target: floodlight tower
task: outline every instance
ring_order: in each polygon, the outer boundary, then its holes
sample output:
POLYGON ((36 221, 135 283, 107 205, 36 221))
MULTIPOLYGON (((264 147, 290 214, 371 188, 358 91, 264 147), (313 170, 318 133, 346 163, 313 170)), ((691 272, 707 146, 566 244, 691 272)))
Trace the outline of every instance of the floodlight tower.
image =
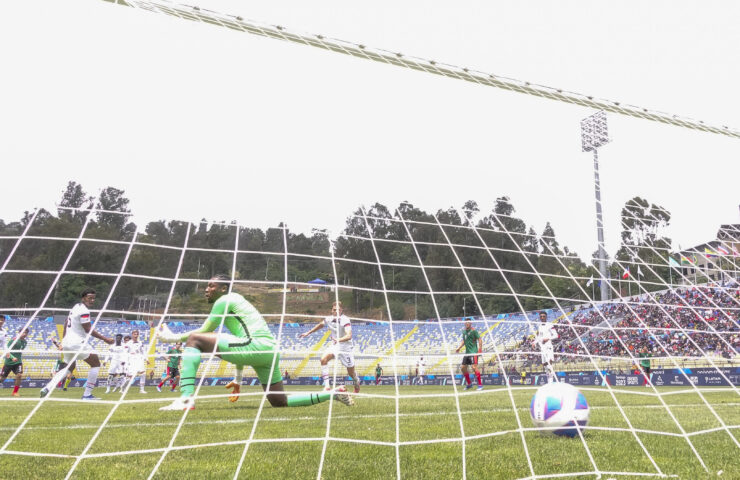
POLYGON ((609 142, 605 111, 599 111, 581 121, 582 143, 582 152, 593 152, 596 209, 598 246, 599 268, 601 279, 601 301, 609 301, 610 291, 608 284, 609 279, 607 275, 606 253, 604 243, 603 223, 598 160, 598 149, 609 142))

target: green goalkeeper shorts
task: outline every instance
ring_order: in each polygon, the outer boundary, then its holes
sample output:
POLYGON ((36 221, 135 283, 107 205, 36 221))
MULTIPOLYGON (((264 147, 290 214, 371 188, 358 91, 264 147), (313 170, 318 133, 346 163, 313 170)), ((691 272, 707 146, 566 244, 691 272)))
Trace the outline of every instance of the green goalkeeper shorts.
POLYGON ((218 342, 218 353, 223 360, 238 366, 251 366, 255 371, 259 380, 262 385, 270 385, 281 381, 280 358, 275 340, 270 338, 252 338, 238 337, 227 334, 220 334, 218 342))

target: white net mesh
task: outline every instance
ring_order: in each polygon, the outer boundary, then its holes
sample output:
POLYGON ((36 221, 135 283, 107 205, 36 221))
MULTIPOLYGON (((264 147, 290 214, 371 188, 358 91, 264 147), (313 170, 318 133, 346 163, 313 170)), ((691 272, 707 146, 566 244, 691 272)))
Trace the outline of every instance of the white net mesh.
MULTIPOLYGON (((405 203, 392 213, 378 206, 358 210, 335 240, 320 231, 309 238, 281 227, 263 232, 233 224, 152 223, 142 232, 119 220, 119 239, 102 238, 106 218, 125 218, 126 214, 80 210, 76 228, 58 236, 42 234, 64 219, 37 212, 17 234, 2 236, 5 255, 0 273, 4 285, 24 285, 39 301, 37 306, 2 305, 11 334, 28 327, 31 343, 23 352, 27 375, 34 379, 48 379, 56 352, 49 341, 59 333, 54 318, 67 316, 66 295, 75 285, 98 285, 101 308, 93 309, 92 328, 110 335, 139 328, 148 339, 161 322, 181 332, 200 324, 208 307, 199 299, 206 282, 219 268, 230 271, 232 288, 258 305, 278 342, 281 370, 292 393, 321 390, 319 358, 328 336, 299 336, 327 314, 330 303, 341 299, 352 322, 355 360, 362 387, 353 410, 330 404, 287 410, 271 408, 260 387, 245 387, 239 404, 228 404, 225 391, 213 388, 234 375, 233 366, 205 351, 197 385, 198 410, 164 416, 156 409, 173 397, 147 398, 131 389, 90 402, 56 391, 45 399, 2 397, 4 409, 13 409, 3 426, 2 458, 10 463, 29 456, 62 462, 53 471, 68 478, 94 470, 95 460, 115 458, 134 463, 140 475, 165 477, 180 469, 204 471, 210 461, 194 453, 221 448, 229 450, 228 476, 254 477, 265 466, 256 460, 289 441, 304 475, 324 478, 349 464, 336 445, 352 446, 361 462, 377 460, 388 477, 414 477, 432 446, 445 468, 432 462, 420 471, 429 476, 439 468, 451 475, 536 478, 587 475, 659 476, 723 470, 723 459, 738 454, 737 365, 739 295, 733 241, 719 242, 720 252, 697 252, 712 269, 674 266, 666 282, 668 249, 647 242, 625 247, 626 260, 615 259, 613 269, 629 271, 622 283, 596 278, 616 299, 597 303, 588 282, 595 272, 546 236, 530 237, 512 215, 452 209, 429 215, 405 203), (554 368, 561 380, 577 383, 592 404, 592 418, 587 430, 565 446, 537 432, 527 417, 529 399, 544 377, 538 346, 531 341, 541 309, 558 330, 554 368), (457 352, 465 319, 483 336, 482 392, 465 392, 457 352), (481 448, 492 448, 491 454, 516 458, 506 470, 480 460, 481 448), (647 382, 638 354, 648 347, 653 367, 652 382, 647 382), (572 450, 580 445, 571 463, 549 457, 557 447, 572 450), (683 453, 680 461, 664 458, 665 440, 683 453), (50 264, 35 268, 25 263, 31 250, 50 264), (46 445, 45 432, 67 440, 62 444, 46 445), (203 459, 184 468, 182 455, 203 459), (377 365, 384 369, 378 387, 373 374, 377 365), (635 468, 616 468, 620 458, 635 468), (614 455, 604 447, 611 442, 618 446, 614 455), (463 316, 448 316, 462 307, 463 316)), ((149 368, 159 375, 165 369, 160 346, 151 343, 149 368)), ((344 367, 338 360, 332 363, 333 382, 345 384, 344 367)), ((629 214, 623 218, 642 224, 656 216, 629 214)), ((77 374, 83 378, 87 370, 80 360, 77 374)), ((246 384, 254 384, 253 372, 246 372, 246 384)), ((102 354, 108 347, 95 341, 102 354)), ((15 351, 13 341, 3 353, 15 351)))

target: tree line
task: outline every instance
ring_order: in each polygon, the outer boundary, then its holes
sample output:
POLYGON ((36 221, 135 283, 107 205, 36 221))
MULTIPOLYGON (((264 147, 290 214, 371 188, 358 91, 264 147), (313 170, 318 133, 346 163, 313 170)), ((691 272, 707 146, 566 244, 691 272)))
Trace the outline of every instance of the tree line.
MULTIPOLYGON (((332 240, 324 230, 314 230, 309 234, 291 232, 281 225, 263 230, 222 222, 153 221, 140 228, 130 220, 129 200, 123 190, 108 186, 96 197, 87 194, 80 184, 69 181, 54 213, 42 209, 11 222, 0 221, 0 246, 0 266, 9 261, 0 276, 0 308, 67 308, 76 302, 78 294, 86 285, 99 291, 99 308, 107 299, 107 311, 161 312, 169 300, 169 313, 204 313, 208 307, 202 299, 204 281, 217 273, 233 273, 245 295, 269 313, 280 313, 280 307, 267 301, 271 291, 317 279, 339 285, 339 296, 349 312, 371 318, 410 319, 494 314, 555 307, 554 296, 562 305, 587 302, 593 293, 599 298, 599 284, 586 288, 586 278, 597 277, 595 260, 588 264, 566 246, 561 246, 549 221, 540 233, 516 215, 516 209, 507 196, 498 197, 488 214, 481 211, 476 202, 468 200, 462 209, 449 208, 430 213, 404 202, 395 211, 377 202, 365 211, 359 207, 348 217, 342 234, 332 240)), ((636 196, 622 210, 624 229, 616 259, 626 264, 667 262, 652 249, 669 248, 671 241, 659 233, 670 221, 670 213, 636 196)), ((644 288, 659 289, 647 283, 668 281, 668 266, 643 270, 644 288)), ((622 273, 622 264, 610 263, 613 279, 622 273)))

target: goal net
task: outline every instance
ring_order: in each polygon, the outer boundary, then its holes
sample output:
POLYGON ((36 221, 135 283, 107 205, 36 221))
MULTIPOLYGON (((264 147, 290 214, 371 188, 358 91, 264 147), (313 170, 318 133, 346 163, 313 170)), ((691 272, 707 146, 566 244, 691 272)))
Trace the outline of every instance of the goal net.
MULTIPOLYGON (((291 470, 319 478, 341 475, 349 466, 372 475, 400 478, 443 474, 450 477, 527 478, 596 475, 616 477, 694 475, 727 470, 738 452, 737 363, 739 298, 735 230, 706 252, 689 253, 691 266, 669 266, 671 252, 656 243, 625 247, 627 260, 614 259, 612 270, 630 272, 622 279, 598 278, 598 271, 560 248, 554 236, 528 234, 503 197, 488 215, 471 205, 430 214, 406 203, 391 211, 380 205, 356 210, 342 234, 294 234, 285 226, 264 231, 235 224, 150 223, 143 232, 128 221, 126 213, 61 209, 57 217, 37 211, 20 230, 4 229, 0 286, 4 298, 23 299, 1 306, 10 340, 3 353, 22 353, 26 381, 20 399, 3 395, 3 465, 33 465, 58 477, 132 467, 142 477, 217 470, 218 475, 249 478, 264 473, 266 456, 280 458, 279 475, 291 470), (164 345, 154 340, 158 325, 165 323, 174 331, 190 331, 202 323, 210 308, 202 297, 211 276, 226 272, 230 287, 257 306, 276 339, 280 358, 274 362, 289 392, 322 391, 320 358, 332 341, 327 331, 301 336, 330 314, 333 302, 341 301, 351 321, 355 368, 361 385, 350 410, 334 401, 312 407, 272 408, 248 366, 239 402, 230 403, 224 385, 234 377, 234 366, 206 351, 197 375, 197 410, 173 413, 157 411, 176 394, 153 392, 165 370, 164 345), (80 381, 39 400, 36 389, 48 381, 59 352, 53 345, 81 288, 95 287, 99 303, 91 308, 92 327, 107 336, 139 330, 149 347, 145 396, 129 384, 121 392, 103 394, 107 365, 102 365, 97 400, 80 400, 80 381), (554 370, 558 380, 576 384, 590 402, 591 418, 586 430, 573 439, 554 438, 536 429, 529 418, 529 402, 536 388, 547 381, 534 335, 542 311, 556 330, 554 370), (483 349, 478 361, 482 390, 468 389, 458 350, 467 321, 481 336, 483 349), (12 342, 22 329, 29 329, 29 346, 18 351, 12 342), (600 288, 610 289, 612 300, 597 301, 600 288), (644 369, 645 351, 652 371, 644 369)), ((625 224, 656 222, 662 212, 633 206, 623 217, 625 224)), ((331 384, 353 385, 339 359, 331 363, 331 384)), ((103 359, 109 346, 96 340, 94 347, 103 359)), ((76 374, 82 380, 89 368, 78 360, 76 374)), ((471 366, 470 385, 478 384, 471 366)))
MULTIPOLYGON (((451 208, 443 190, 435 212, 406 201, 394 208, 379 203, 356 208, 342 229, 299 232, 284 224, 265 229, 241 223, 158 221, 141 224, 122 204, 108 209, 65 199, 55 213, 39 208, 17 222, 0 222, 0 302, 3 374, 0 402, 0 472, 31 472, 36 478, 527 478, 740 477, 740 364, 740 225, 724 225, 702 245, 683 249, 668 239, 669 210, 637 196, 626 202, 620 216, 621 245, 601 269, 598 253, 586 261, 564 245, 551 224, 537 232, 518 214, 512 199, 503 195, 486 206, 472 201, 451 208), (589 422, 570 439, 532 422, 533 395, 549 381, 575 385, 589 405, 589 422), (253 346, 254 338, 239 314, 214 313, 213 292, 223 288, 256 309, 249 319, 270 346, 238 369, 228 348, 253 346), (62 337, 88 310, 91 332, 82 333, 91 351, 67 348, 62 337), (543 331, 551 332, 552 360, 543 356, 543 331), (210 324, 211 344, 191 332, 210 324), (185 393, 188 408, 164 411, 185 393), (181 336, 184 349, 173 344, 170 337, 181 336)), ((740 136, 736 130, 695 120, 318 35, 309 35, 164 0, 107 0, 114 3, 464 81, 588 108, 651 121, 729 142, 740 136)), ((566 204, 557 197, 572 182, 560 164, 558 181, 530 189, 540 202, 566 204)), ((573 210, 579 235, 590 236, 594 220, 573 210)), ((621 153, 625 157, 647 147, 638 140, 621 153)))

